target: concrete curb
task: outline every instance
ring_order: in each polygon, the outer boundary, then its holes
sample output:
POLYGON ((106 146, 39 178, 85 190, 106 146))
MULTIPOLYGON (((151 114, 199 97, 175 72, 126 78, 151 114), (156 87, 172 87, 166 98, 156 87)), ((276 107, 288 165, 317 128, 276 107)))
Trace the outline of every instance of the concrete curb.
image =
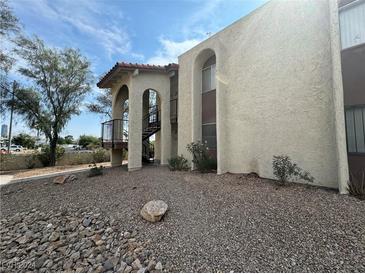
POLYGON ((34 181, 34 180, 50 178, 62 175, 66 175, 76 173, 80 173, 86 171, 91 168, 84 168, 80 169, 76 169, 74 170, 65 171, 50 173, 42 175, 38 175, 22 178, 17 179, 13 179, 9 182, 7 184, 3 184, 2 186, 11 184, 16 183, 27 181, 34 181))

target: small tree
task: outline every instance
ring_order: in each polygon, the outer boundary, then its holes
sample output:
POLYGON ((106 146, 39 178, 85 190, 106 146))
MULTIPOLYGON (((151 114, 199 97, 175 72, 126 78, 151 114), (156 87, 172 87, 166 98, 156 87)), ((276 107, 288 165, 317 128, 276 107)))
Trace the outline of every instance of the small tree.
POLYGON ((68 48, 59 50, 46 47, 43 41, 36 37, 32 39, 22 37, 17 40, 17 46, 16 53, 24 60, 26 65, 19 69, 20 73, 33 83, 32 87, 26 88, 20 88, 13 92, 8 91, 5 95, 11 98, 5 101, 7 106, 14 105, 14 110, 26 120, 30 128, 36 128, 43 132, 49 141, 50 151, 50 166, 54 166, 56 162, 56 147, 60 132, 65 126, 72 116, 80 113, 79 108, 86 93, 90 91, 91 79, 90 64, 88 60, 82 56, 78 50, 68 48), (14 93, 14 101, 11 99, 14 93))
POLYGON ((85 148, 91 146, 99 146, 100 144, 100 139, 94 136, 88 135, 81 135, 79 138, 78 144, 82 147, 85 148))
POLYGON ((33 149, 35 147, 36 139, 33 137, 27 134, 22 133, 12 138, 12 143, 16 145, 20 145, 24 147, 29 149, 33 149))
POLYGON ((65 143, 68 144, 73 144, 74 143, 74 139, 72 135, 68 135, 64 137, 65 143))
POLYGON ((292 163, 290 157, 285 155, 281 155, 279 156, 273 156, 273 163, 272 161, 273 169, 273 173, 275 177, 279 180, 281 184, 284 184, 288 182, 294 178, 298 178, 309 182, 314 182, 314 177, 312 177, 308 171, 303 171, 296 163, 292 163))
POLYGON ((89 103, 86 105, 89 111, 95 113, 100 114, 106 116, 110 119, 112 118, 112 96, 111 89, 103 89, 101 93, 96 96, 95 102, 91 103, 89 103))
MULTIPOLYGON (((94 102, 86 104, 87 107, 89 111, 94 113, 101 114, 104 118, 107 117, 108 119, 112 119, 112 94, 111 89, 103 89, 101 93, 97 95, 94 102)), ((128 100, 125 100, 123 105, 122 108, 122 118, 126 120, 128 120, 128 100)))

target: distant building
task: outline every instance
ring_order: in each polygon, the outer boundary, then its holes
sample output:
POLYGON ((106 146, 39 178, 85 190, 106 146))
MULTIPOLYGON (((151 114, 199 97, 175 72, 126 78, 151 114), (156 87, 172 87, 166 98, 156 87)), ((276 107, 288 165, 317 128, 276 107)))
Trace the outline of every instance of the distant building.
POLYGON ((6 138, 8 137, 8 125, 4 124, 1 126, 1 137, 6 138))

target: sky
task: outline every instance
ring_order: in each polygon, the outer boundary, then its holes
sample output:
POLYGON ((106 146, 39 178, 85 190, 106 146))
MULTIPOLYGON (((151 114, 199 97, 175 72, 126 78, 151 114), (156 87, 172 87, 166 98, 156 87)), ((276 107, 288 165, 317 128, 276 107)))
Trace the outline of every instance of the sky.
MULTIPOLYGON (((95 84, 92 91, 85 99, 85 103, 92 101, 101 90, 96 87, 97 79, 111 68, 118 61, 165 65, 172 62, 177 62, 177 57, 184 52, 255 9, 269 0, 104 0, 9 0, 10 5, 22 24, 24 32, 29 35, 35 34, 45 41, 49 46, 60 48, 68 47, 77 48, 91 61, 91 68, 95 78, 95 84)), ((83 106, 80 106, 81 114, 72 118, 63 131, 61 135, 73 135, 76 139, 79 135, 86 134, 99 136, 101 131, 100 123, 107 118, 91 113, 83 106)), ((23 132, 31 132, 18 116, 13 135, 23 132)))

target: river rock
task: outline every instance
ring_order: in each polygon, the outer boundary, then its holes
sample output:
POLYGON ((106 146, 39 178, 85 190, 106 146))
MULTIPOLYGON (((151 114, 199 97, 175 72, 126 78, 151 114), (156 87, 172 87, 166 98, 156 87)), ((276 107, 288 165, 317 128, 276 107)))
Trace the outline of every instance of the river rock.
POLYGON ((163 216, 166 212, 168 208, 168 206, 164 201, 160 200, 152 200, 145 204, 141 210, 140 215, 146 220, 152 222, 156 222, 160 221, 163 216))

